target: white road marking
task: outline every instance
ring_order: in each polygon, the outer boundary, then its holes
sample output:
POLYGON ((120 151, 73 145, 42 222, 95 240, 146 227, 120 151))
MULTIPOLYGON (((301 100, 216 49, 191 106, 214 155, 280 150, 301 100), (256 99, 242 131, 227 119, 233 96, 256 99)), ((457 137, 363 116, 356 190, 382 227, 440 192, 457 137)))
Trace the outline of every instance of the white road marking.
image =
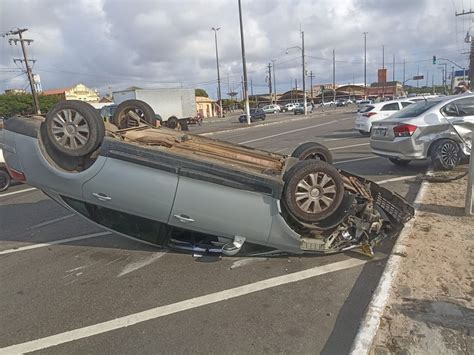
POLYGON ((402 176, 379 181, 374 181, 378 184, 383 184, 393 182, 408 180, 413 179, 419 177, 416 175, 412 175, 414 176, 402 176))
POLYGON ((359 161, 366 160, 377 159, 381 157, 375 156, 371 156, 369 157, 356 158, 352 159, 339 161, 333 162, 333 164, 341 164, 346 163, 359 161))
POLYGON ((46 221, 35 225, 29 228, 32 229, 38 228, 55 223, 69 218, 75 216, 75 214, 71 214, 64 216, 51 220, 46 221))
POLYGON ((339 122, 336 120, 332 120, 334 121, 331 121, 319 124, 301 128, 288 131, 280 133, 262 137, 246 141, 239 143, 240 144, 246 144, 255 142, 272 138, 280 136, 297 132, 310 129, 311 128, 319 127, 339 122))
POLYGON ((0 197, 4 197, 13 195, 26 192, 37 190, 36 188, 26 188, 28 189, 24 189, 7 193, 1 194, 0 193, 0 197))
POLYGON ((132 314, 100 323, 95 324, 46 337, 2 348, 0 348, 0 353, 25 353, 39 350, 108 332, 137 324, 169 315, 231 299, 279 286, 308 279, 330 273, 345 270, 363 265, 372 260, 367 259, 363 260, 355 258, 350 259, 326 265, 319 266, 298 272, 276 277, 202 296, 132 314))
POLYGON ((143 259, 139 261, 134 262, 127 265, 124 268, 117 277, 120 277, 144 267, 152 263, 160 258, 166 254, 166 252, 156 252, 158 253, 154 253, 150 256, 143 259))
POLYGON ((329 148, 330 151, 339 150, 349 148, 368 145, 371 143, 359 143, 361 144, 356 144, 344 146, 339 147, 329 148))
POLYGON ((98 232, 100 233, 96 233, 90 234, 74 237, 43 243, 25 246, 26 247, 21 247, 13 249, 9 249, 1 251, 0 250, 0 255, 9 254, 34 249, 46 247, 57 244, 61 244, 79 240, 82 240, 96 237, 103 236, 111 234, 111 232, 98 232))

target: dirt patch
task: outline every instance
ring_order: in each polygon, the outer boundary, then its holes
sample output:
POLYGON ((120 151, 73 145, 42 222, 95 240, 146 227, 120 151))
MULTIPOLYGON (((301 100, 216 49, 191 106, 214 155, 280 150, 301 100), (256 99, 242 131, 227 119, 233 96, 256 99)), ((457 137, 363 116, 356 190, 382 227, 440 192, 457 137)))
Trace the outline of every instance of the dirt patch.
POLYGON ((473 277, 474 263, 474 217, 463 216, 467 178, 449 183, 430 183, 422 201, 411 234, 406 242, 407 248, 406 255, 403 259, 378 331, 371 349, 371 354, 474 354, 474 281, 473 277))

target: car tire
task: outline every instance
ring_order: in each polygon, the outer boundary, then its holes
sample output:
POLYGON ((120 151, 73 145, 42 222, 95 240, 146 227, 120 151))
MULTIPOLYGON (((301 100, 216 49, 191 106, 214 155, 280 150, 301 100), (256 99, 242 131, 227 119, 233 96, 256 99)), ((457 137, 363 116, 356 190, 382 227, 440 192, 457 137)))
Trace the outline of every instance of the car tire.
POLYGON ((304 143, 295 148, 291 155, 291 156, 299 159, 300 160, 305 160, 314 159, 323 161, 331 165, 333 161, 332 155, 328 149, 324 145, 314 142, 308 142, 304 143))
POLYGON ((310 160, 297 162, 285 175, 285 184, 283 196, 285 206, 290 214, 300 222, 311 223, 315 223, 324 219, 332 215, 340 207, 344 194, 344 184, 341 176, 337 170, 332 166, 322 161, 310 160))
POLYGON ((359 130, 359 133, 363 136, 370 136, 371 134, 371 132, 367 132, 362 130, 359 130))
POLYGON ((433 167, 436 170, 453 170, 459 163, 462 157, 462 153, 460 148, 458 144, 452 140, 448 139, 443 139, 436 142, 433 146, 431 150, 430 156, 433 167))
POLYGON ((85 156, 95 151, 102 141, 105 135, 105 129, 104 122, 98 111, 85 102, 74 100, 64 100, 55 105, 47 114, 45 120, 45 138, 58 151, 72 157, 76 157, 85 156))
POLYGON ((264 116, 260 119, 263 121, 267 118, 264 116))
POLYGON ((151 106, 145 102, 140 100, 127 100, 119 104, 112 118, 112 123, 116 125, 119 129, 123 129, 135 127, 139 125, 139 122, 134 118, 129 116, 127 112, 133 111, 138 114, 142 120, 153 126, 156 126, 156 116, 151 106))
POLYGON ((8 172, 2 168, 0 168, 0 192, 5 191, 9 188, 11 181, 11 180, 10 176, 8 172))
POLYGON ((171 117, 170 117, 166 123, 166 127, 171 129, 175 129, 177 128, 179 123, 177 117, 173 116, 171 117))
POLYGON ((408 160, 396 158, 387 158, 391 161, 390 162, 398 166, 407 166, 411 161, 412 160, 408 160))
POLYGON ((181 119, 180 121, 179 119, 179 124, 181 132, 182 131, 189 131, 189 129, 187 121, 185 119, 181 119))

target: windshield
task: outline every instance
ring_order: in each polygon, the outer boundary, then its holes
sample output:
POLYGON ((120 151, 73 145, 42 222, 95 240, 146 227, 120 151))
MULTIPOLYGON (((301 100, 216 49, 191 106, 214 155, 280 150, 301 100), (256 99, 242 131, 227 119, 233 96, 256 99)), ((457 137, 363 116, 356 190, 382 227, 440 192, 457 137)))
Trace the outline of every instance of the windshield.
POLYGON ((396 114, 391 115, 391 118, 409 118, 418 116, 424 113, 434 106, 440 103, 442 101, 438 100, 431 100, 429 101, 424 101, 416 103, 413 104, 408 106, 400 111, 395 113, 396 114))
POLYGON ((363 106, 360 110, 359 112, 362 113, 368 112, 372 110, 374 107, 375 106, 366 105, 368 106, 363 106))

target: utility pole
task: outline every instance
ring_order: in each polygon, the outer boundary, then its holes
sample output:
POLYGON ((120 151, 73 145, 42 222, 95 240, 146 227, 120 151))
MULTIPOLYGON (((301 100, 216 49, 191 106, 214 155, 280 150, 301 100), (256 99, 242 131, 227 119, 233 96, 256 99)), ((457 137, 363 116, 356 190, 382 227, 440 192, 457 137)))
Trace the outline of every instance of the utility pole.
POLYGON ((428 81, 429 75, 429 71, 427 71, 426 80, 426 87, 428 87, 428 81))
POLYGON ((268 83, 269 89, 270 103, 272 103, 272 72, 271 63, 269 63, 268 66, 268 83))
POLYGON ((432 73, 432 79, 431 83, 432 87, 432 93, 434 96, 435 92, 434 79, 434 73, 432 73))
POLYGON ((311 94, 310 92, 311 97, 311 101, 312 105, 314 103, 313 98, 313 76, 314 78, 313 73, 311 69, 310 74, 310 86, 311 94))
MULTIPOLYGON (((385 62, 384 49, 385 45, 382 44, 382 64, 383 74, 385 74, 385 62)), ((382 96, 384 99, 385 89, 386 75, 383 75, 383 81, 382 96)))
POLYGON ((305 64, 305 52, 304 35, 304 31, 301 31, 302 47, 302 75, 303 85, 302 83, 303 89, 303 100, 304 114, 306 117, 307 113, 307 107, 306 96, 305 77, 306 73, 305 64))
POLYGON ((34 83, 34 80, 31 68, 29 64, 30 61, 35 62, 34 60, 29 60, 27 54, 25 42, 29 45, 34 41, 31 39, 23 39, 22 33, 27 31, 29 29, 23 28, 24 29, 17 28, 16 30, 12 30, 8 32, 3 36, 16 35, 20 38, 9 38, 9 44, 15 43, 16 46, 19 41, 21 46, 23 54, 24 59, 15 58, 13 62, 25 62, 26 69, 31 91, 32 92, 33 102, 36 114, 41 114, 39 100, 34 83))
POLYGON ((336 100, 336 92, 335 75, 335 49, 333 49, 333 102, 337 101, 336 100))
MULTIPOLYGON (((419 76, 419 65, 417 68, 417 76, 419 76)), ((419 80, 417 80, 417 90, 419 87, 419 80)), ((418 92, 417 93, 418 95, 418 92)))
MULTIPOLYGON (((474 43, 472 40, 472 36, 471 36, 468 31, 465 40, 466 43, 470 43, 470 56, 469 77, 470 87, 472 88, 474 84, 474 43)), ((460 16, 471 14, 474 14, 474 11, 470 10, 466 12, 465 13, 464 9, 462 13, 455 13, 455 17, 460 16)))
POLYGON ((275 102, 274 102, 276 105, 277 101, 277 96, 276 85, 275 68, 275 60, 272 60, 273 70, 273 78, 274 92, 275 102))
POLYGON ((295 90, 296 102, 298 102, 298 96, 297 89, 298 91, 297 79, 295 79, 295 90))
POLYGON ((245 110, 247 118, 247 123, 249 126, 251 122, 250 119, 250 112, 248 96, 247 70, 246 67, 245 50, 244 37, 243 26, 242 15, 241 4, 241 0, 238 0, 239 16, 240 27, 241 41, 242 58, 243 72, 244 95, 245 101, 245 110))
POLYGON ((217 74, 218 94, 219 108, 220 106, 218 118, 223 116, 222 98, 221 95, 221 88, 220 73, 219 64, 218 47, 217 36, 217 32, 220 28, 221 27, 214 28, 216 27, 212 27, 211 31, 214 31, 215 37, 215 48, 216 54, 217 74))
POLYGON ((368 32, 363 32, 364 38, 364 92, 365 100, 367 97, 367 87, 366 68, 367 61, 366 50, 366 39, 368 32))
POLYGON ((392 81, 395 82, 395 54, 393 54, 393 66, 392 73, 393 71, 392 76, 392 81))

